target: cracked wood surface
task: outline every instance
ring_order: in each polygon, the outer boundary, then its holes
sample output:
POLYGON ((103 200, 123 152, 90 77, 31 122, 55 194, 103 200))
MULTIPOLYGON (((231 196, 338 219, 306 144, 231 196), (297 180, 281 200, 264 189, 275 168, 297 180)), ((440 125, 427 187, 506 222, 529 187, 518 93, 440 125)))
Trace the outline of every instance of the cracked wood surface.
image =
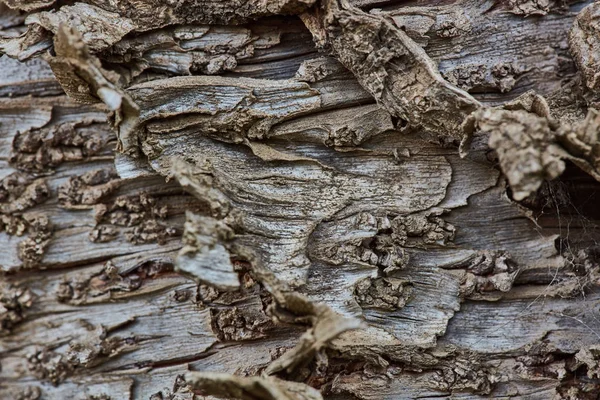
POLYGON ((0 109, 0 397, 30 399, 168 399, 221 398, 262 399, 535 398, 594 399, 600 389, 600 306, 597 240, 598 121, 596 107, 597 3, 469 0, 453 2, 335 1, 169 2, 92 1, 72 2, 4 0, 0 9, 0 109))

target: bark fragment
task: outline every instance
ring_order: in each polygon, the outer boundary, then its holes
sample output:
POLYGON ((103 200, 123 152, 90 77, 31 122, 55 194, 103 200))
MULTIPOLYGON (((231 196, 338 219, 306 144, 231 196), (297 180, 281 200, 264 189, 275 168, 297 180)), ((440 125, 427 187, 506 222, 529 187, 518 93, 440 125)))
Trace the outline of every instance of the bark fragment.
POLYGON ((117 298, 120 293, 127 292, 132 292, 139 289, 143 285, 145 280, 149 280, 157 278, 161 274, 166 273, 173 270, 173 266, 164 262, 146 262, 130 271, 121 273, 112 261, 107 261, 100 271, 89 276, 81 276, 66 278, 57 285, 55 293, 56 298, 59 302, 73 304, 73 305, 99 303, 112 298, 117 298))
POLYGON ((82 369, 90 368, 103 362, 109 358, 118 356, 121 352, 130 351, 135 348, 135 342, 129 338, 125 339, 115 336, 107 337, 107 329, 102 326, 95 327, 86 322, 82 321, 88 331, 84 337, 79 340, 71 340, 64 352, 57 351, 57 347, 62 347, 62 343, 55 346, 48 346, 37 350, 28 355, 28 368, 38 379, 47 381, 55 385, 62 383, 72 375, 76 374, 82 369))
MULTIPOLYGON (((97 196, 91 196, 95 198, 87 203, 95 204, 95 213, 96 227, 90 233, 90 241, 107 242, 112 240, 123 231, 128 242, 135 244, 156 243, 163 246, 169 238, 178 234, 178 230, 174 227, 169 225, 166 220, 168 215, 168 205, 147 193, 142 193, 135 196, 120 196, 113 200, 99 204, 97 196)), ((109 182, 111 191, 122 185, 120 181, 114 182, 109 182)), ((97 190, 98 186, 102 194, 104 185, 95 185, 92 190, 97 190)))
POLYGON ((118 13, 109 12, 93 5, 81 3, 76 3, 71 6, 66 5, 55 11, 43 12, 31 15, 25 20, 26 24, 37 24, 57 35, 61 25, 67 26, 77 30, 81 34, 81 39, 88 47, 91 52, 96 53, 109 47, 120 40, 128 33, 135 29, 135 26, 129 18, 123 18, 118 13))
POLYGON ((242 400, 256 400, 260 399, 271 400, 321 400, 322 396, 318 391, 302 383, 285 381, 272 377, 239 377, 232 375, 222 373, 200 372, 190 372, 185 375, 186 382, 191 386, 193 390, 206 395, 211 395, 221 398, 234 398, 242 400))
POLYGON ((33 268, 38 266, 42 260, 47 249, 51 241, 53 228, 51 223, 46 215, 38 215, 32 214, 27 222, 29 227, 29 233, 28 237, 18 243, 17 249, 19 258, 22 262, 22 266, 25 268, 33 268))
POLYGON ((49 196, 49 190, 45 178, 36 178, 35 176, 22 172, 15 172, 3 178, 0 182, 0 212, 7 214, 24 211, 47 200, 49 196))
POLYGON ((363 308, 376 308, 391 311, 404 307, 411 297, 412 293, 412 289, 409 281, 392 278, 381 278, 373 279, 368 277, 358 282, 357 282, 354 294, 359 305, 363 308))
POLYGON ((526 17, 535 16, 542 16, 552 11, 557 12, 561 12, 568 8, 568 0, 508 0, 504 6, 509 12, 517 15, 521 15, 526 17))
POLYGON ((215 309, 211 310, 211 316, 213 329, 221 341, 233 341, 252 340, 262 338, 267 336, 267 331, 273 327, 271 320, 263 311, 261 302, 245 306, 228 308, 224 309, 215 309))
POLYGON ((202 282, 209 284, 221 290, 237 290, 240 285, 238 277, 230 260, 230 254, 221 242, 232 239, 233 231, 224 223, 213 218, 195 215, 188 212, 184 235, 184 246, 178 255, 177 269, 194 276, 202 282))
POLYGON ((73 208, 88 207, 93 205, 99 203, 102 198, 107 196, 118 189, 122 182, 118 180, 114 171, 103 169, 89 171, 81 176, 70 177, 67 181, 59 187, 58 194, 58 201, 65 207, 73 208))
POLYGON ((361 320, 345 318, 334 312, 327 306, 319 304, 316 308, 315 321, 310 329, 301 336, 298 344, 292 349, 285 353, 266 368, 264 374, 271 375, 282 372, 291 376, 297 376, 299 369, 303 368, 333 340, 345 332, 363 327, 361 320))
POLYGON ((472 64, 458 67, 442 74, 447 81, 461 89, 471 93, 483 91, 488 91, 497 90, 502 93, 510 92, 523 74, 527 71, 516 62, 505 62, 491 65, 472 64))
POLYGON ((175 379, 172 388, 165 388, 164 390, 155 393, 150 396, 149 400, 194 400, 195 395, 192 391, 190 386, 185 380, 184 375, 178 375, 175 379))
POLYGON ((56 56, 47 59, 57 79, 67 94, 76 101, 83 103, 96 103, 101 101, 106 104, 110 111, 114 112, 114 125, 118 128, 120 144, 119 149, 128 154, 136 150, 131 148, 137 144, 137 138, 131 134, 137 123, 139 112, 138 108, 128 95, 118 87, 118 75, 105 70, 101 66, 100 61, 90 53, 77 30, 62 24, 59 28, 58 32, 54 39, 56 56))
POLYGON ((500 252, 491 252, 485 251, 476 255, 469 261, 466 267, 466 273, 461 284, 461 295, 467 298, 476 299, 484 299, 486 292, 494 291, 507 292, 512 288, 513 283, 519 272, 517 265, 508 255, 500 252))
POLYGON ((0 336, 5 336, 9 334, 14 327, 26 318, 26 311, 34 304, 35 296, 27 287, 17 287, 6 282, 0 282, 0 336))
POLYGON ((596 2, 585 7, 577 16, 569 34, 569 43, 570 49, 578 68, 582 75, 585 86, 590 90, 596 92, 600 91, 600 58, 599 54, 600 44, 600 7, 596 2))
POLYGON ((592 346, 589 348, 581 349, 575 356, 576 366, 586 365, 587 369, 587 376, 591 379, 596 378, 600 378, 600 352, 598 346, 592 346))
POLYGON ((73 366, 68 361, 64 355, 47 348, 45 348, 30 354, 28 358, 28 369, 34 376, 40 380, 48 381, 54 385, 57 385, 65 380, 73 371, 73 366))
POLYGON ((496 150, 502 169, 510 184, 514 200, 521 200, 537 190, 545 179, 551 180, 557 177, 563 172, 565 165, 561 159, 562 151, 555 143, 557 125, 548 119, 549 113, 547 104, 543 98, 529 94, 504 107, 507 111, 495 109, 482 110, 476 113, 477 124, 482 131, 491 133, 489 140, 490 147, 496 150), (527 106, 521 106, 521 102, 528 102, 527 106))
POLYGON ((90 368, 105 362, 107 358, 117 357, 121 353, 127 351, 131 351, 135 349, 135 339, 113 336, 107 337, 108 332, 106 328, 102 326, 90 327, 90 332, 83 339, 71 342, 66 353, 66 357, 69 363, 75 368, 90 368))
POLYGON ((337 59, 356 76, 363 87, 395 118, 400 121, 397 125, 407 124, 412 127, 420 127, 437 135, 442 142, 462 141, 463 137, 463 120, 481 106, 479 102, 463 91, 451 85, 442 78, 435 64, 418 44, 383 15, 371 15, 351 6, 344 0, 323 1, 322 9, 317 9, 311 14, 303 14, 304 21, 313 34, 318 45, 329 45, 337 59))
POLYGON ((490 133, 489 146, 497 152, 501 167, 507 177, 516 200, 522 200, 538 189, 544 180, 551 180, 559 176, 565 169, 564 159, 569 159, 596 179, 600 179, 598 149, 598 112, 594 109, 589 109, 585 119, 571 124, 559 122, 553 119, 546 100, 542 97, 529 92, 499 108, 491 109, 482 109, 473 114, 479 131, 490 133))
POLYGON ((66 162, 81 161, 97 154, 104 149, 110 138, 110 133, 107 126, 97 119, 90 118, 89 120, 78 121, 77 123, 69 122, 50 124, 40 128, 18 133, 13 140, 13 150, 9 161, 16 167, 22 170, 36 172, 40 172, 48 168, 54 168, 66 162))

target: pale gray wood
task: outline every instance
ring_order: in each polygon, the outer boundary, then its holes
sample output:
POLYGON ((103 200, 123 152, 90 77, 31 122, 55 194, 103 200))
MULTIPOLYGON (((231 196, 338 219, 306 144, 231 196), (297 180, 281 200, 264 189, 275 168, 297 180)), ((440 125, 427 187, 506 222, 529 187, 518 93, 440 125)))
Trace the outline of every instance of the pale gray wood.
MULTIPOLYGON (((510 398, 592 398, 599 388, 597 345, 600 341, 596 213, 586 209, 563 212, 571 200, 558 204, 561 184, 593 204, 598 183, 578 176, 542 186, 540 201, 550 203, 541 217, 512 200, 484 136, 474 137, 469 155, 461 159, 455 146, 442 146, 429 131, 406 132, 387 104, 377 103, 371 87, 336 60, 344 50, 318 50, 308 29, 297 16, 256 17, 284 13, 284 1, 271 8, 253 1, 225 15, 217 11, 239 5, 235 0, 211 4, 196 12, 158 1, 125 15, 127 2, 87 1, 71 24, 83 30, 82 43, 91 45, 91 57, 76 59, 83 64, 98 61, 120 99, 130 97, 141 109, 132 144, 139 147, 138 158, 116 152, 117 139, 102 103, 82 105, 68 99, 47 64, 39 57, 23 62, 0 56, 0 179, 18 173, 24 181, 0 203, 3 230, 0 234, 0 397, 64 399, 193 399, 192 376, 197 393, 225 381, 233 388, 263 387, 298 399, 315 387, 327 399, 510 398), (85 25, 89 4, 107 8, 125 29, 94 43, 107 19, 85 25), (44 146, 21 144, 26 137, 44 136, 44 146), (190 371, 224 373, 232 375, 187 375, 190 371), (70 139, 53 139, 62 128, 70 139), (82 142, 68 142, 80 133, 82 142), (186 269, 182 254, 190 254, 186 269), (29 250, 23 260, 22 242, 29 250)), ((366 0, 350 2, 401 29, 438 66, 442 77, 486 106, 505 103, 531 88, 545 95, 579 85, 566 38, 577 13, 590 2, 504 2, 487 0, 408 2, 366 0)), ((46 29, 14 39, 26 30, 23 15, 0 6, 0 28, 20 57, 36 56, 51 47, 57 17, 33 10, 52 1, 22 3, 46 29)), ((550 101, 556 116, 576 107, 568 123, 584 118, 587 94, 566 106, 550 101)), ((312 2, 293 2, 292 15, 306 11, 312 2)), ((74 10, 61 6, 60 18, 74 10)))

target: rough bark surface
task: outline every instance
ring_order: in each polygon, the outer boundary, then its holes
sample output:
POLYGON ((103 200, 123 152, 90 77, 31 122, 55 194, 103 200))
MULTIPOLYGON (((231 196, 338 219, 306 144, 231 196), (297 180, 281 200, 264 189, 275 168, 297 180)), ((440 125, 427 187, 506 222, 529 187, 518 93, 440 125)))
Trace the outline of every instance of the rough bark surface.
POLYGON ((600 4, 589 1, 475 0, 402 2, 389 0, 175 1, 108 1, 0 0, 0 399, 115 399, 188 400, 204 398, 301 400, 458 398, 597 399, 600 392, 600 212, 600 4))

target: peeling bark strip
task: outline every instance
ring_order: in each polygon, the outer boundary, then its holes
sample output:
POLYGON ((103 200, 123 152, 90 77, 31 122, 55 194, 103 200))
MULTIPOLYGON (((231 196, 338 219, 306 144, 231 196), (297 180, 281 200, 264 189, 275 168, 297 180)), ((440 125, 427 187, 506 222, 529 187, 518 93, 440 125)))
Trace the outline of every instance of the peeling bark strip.
POLYGON ((0 398, 192 400, 202 397, 305 400, 325 399, 514 398, 595 399, 600 391, 600 295, 600 266, 597 182, 568 165, 575 164, 595 178, 600 177, 598 94, 596 88, 597 4, 568 2, 467 0, 409 6, 393 0, 212 1, 3 1, 0 5, 0 51, 18 60, 0 56, 0 271, 0 398))
POLYGON ((465 92, 451 85, 442 78, 435 64, 427 55, 424 50, 405 33, 382 15, 370 15, 351 6, 344 0, 324 1, 312 14, 302 16, 319 45, 329 45, 339 61, 355 75, 363 87, 395 118, 401 121, 396 124, 400 127, 406 124, 432 132, 438 135, 442 141, 463 140, 463 120, 482 105, 465 92))
POLYGON ((226 374, 190 372, 186 376, 186 382, 189 382, 192 389, 204 394, 216 396, 220 398, 234 398, 242 400, 252 400, 256 399, 275 400, 321 400, 322 396, 318 391, 304 384, 294 382, 284 381, 274 378, 260 378, 256 377, 244 378, 226 374))
POLYGON ((117 85, 118 75, 110 73, 102 68, 98 59, 90 54, 77 29, 69 29, 64 24, 59 27, 59 31, 55 38, 55 47, 56 57, 46 57, 58 80, 67 94, 77 101, 84 103, 94 103, 100 100, 114 113, 114 124, 119 132, 120 150, 126 153, 132 153, 132 147, 138 144, 134 135, 133 139, 131 133, 138 121, 139 108, 117 85))

